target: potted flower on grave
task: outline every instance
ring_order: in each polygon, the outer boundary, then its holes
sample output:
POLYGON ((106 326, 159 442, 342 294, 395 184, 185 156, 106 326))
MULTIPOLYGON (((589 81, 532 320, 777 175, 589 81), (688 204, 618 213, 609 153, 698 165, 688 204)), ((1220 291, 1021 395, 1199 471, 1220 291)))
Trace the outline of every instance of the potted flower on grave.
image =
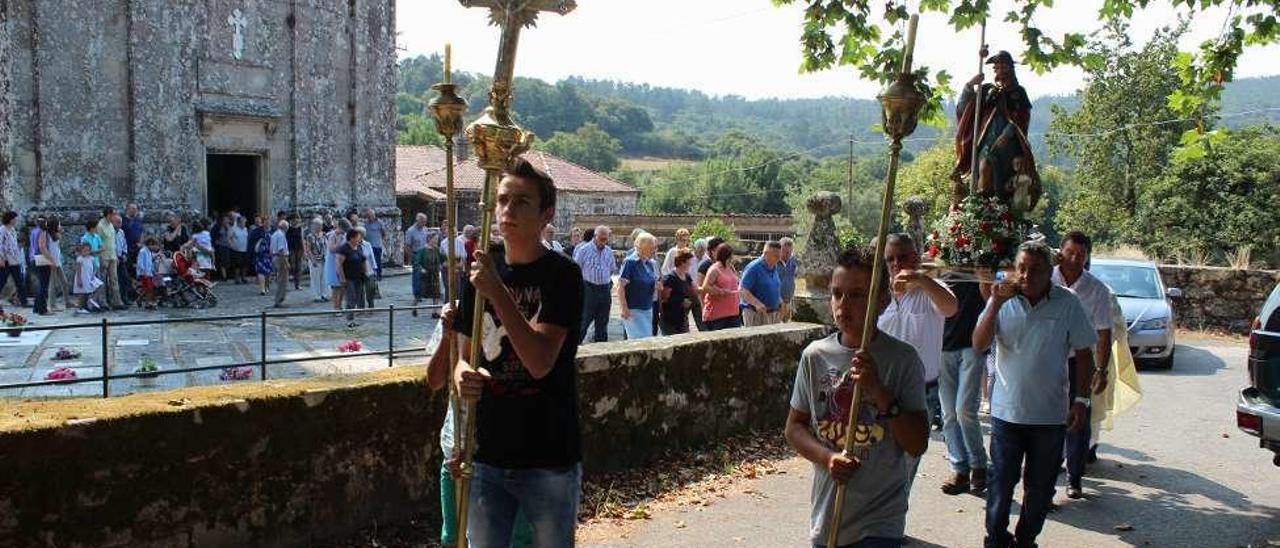
POLYGON ((81 352, 77 350, 65 347, 59 347, 52 360, 59 361, 65 361, 77 359, 81 358, 81 352))
POLYGON ((26 317, 16 313, 8 313, 3 316, 4 331, 11 337, 20 337, 23 326, 27 325, 28 321, 26 317))
POLYGON ((152 384, 159 375, 160 368, 154 359, 144 355, 139 361, 138 366, 134 369, 134 373, 140 375, 139 378, 143 384, 152 384))
POLYGON ((46 380, 68 380, 77 378, 76 372, 72 369, 67 367, 59 367, 49 372, 45 376, 46 380))

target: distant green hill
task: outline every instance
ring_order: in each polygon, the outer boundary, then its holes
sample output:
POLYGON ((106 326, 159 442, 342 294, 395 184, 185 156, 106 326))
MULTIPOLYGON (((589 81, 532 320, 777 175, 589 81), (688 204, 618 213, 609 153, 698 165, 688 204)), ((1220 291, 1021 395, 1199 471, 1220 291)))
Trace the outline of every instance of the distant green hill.
MULTIPOLYGON (((748 100, 739 96, 711 96, 701 91, 571 77, 554 84, 530 78, 517 78, 514 108, 518 119, 545 140, 558 131, 571 132, 585 123, 595 123, 620 141, 625 155, 698 159, 705 147, 730 130, 742 130, 778 150, 807 153, 820 158, 847 155, 851 133, 857 155, 883 154, 885 137, 875 128, 880 121, 879 104, 872 99, 830 98, 748 100)), ((421 114, 424 101, 432 96, 430 86, 436 82, 443 66, 438 55, 407 58, 400 63, 400 94, 398 105, 403 129, 407 117, 421 114)), ((1224 89, 1221 113, 1230 113, 1280 107, 1280 76, 1237 80, 1224 89)), ((1052 104, 1071 110, 1079 104, 1075 95, 1040 97, 1034 101, 1030 131, 1034 149, 1043 158, 1045 133, 1048 129, 1052 104)), ((482 75, 459 73, 455 78, 470 100, 472 113, 480 112, 490 79, 482 75)), ((953 130, 920 126, 907 145, 908 152, 929 147, 936 138, 948 138, 953 130)), ((1280 110, 1221 120, 1229 128, 1267 122, 1280 122, 1280 110)))

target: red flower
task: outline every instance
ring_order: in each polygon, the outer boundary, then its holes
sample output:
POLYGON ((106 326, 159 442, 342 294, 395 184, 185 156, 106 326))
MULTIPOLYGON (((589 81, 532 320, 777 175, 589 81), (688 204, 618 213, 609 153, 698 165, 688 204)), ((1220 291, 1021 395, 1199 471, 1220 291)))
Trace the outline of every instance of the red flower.
POLYGON ((992 246, 992 251, 997 254, 1003 253, 1004 247, 1003 242, 997 239, 992 246))
POLYGON ((950 226, 949 232, 953 235, 958 234, 961 230, 961 226, 959 223, 955 223, 950 226))
POLYGON ((960 235, 956 240, 956 247, 959 248, 967 247, 971 241, 969 237, 964 235, 960 235))
POLYGON ((991 230, 993 225, 990 222, 984 221, 979 224, 979 230, 983 232, 988 232, 991 230))
POLYGON ((936 258, 940 251, 940 247, 937 244, 930 246, 928 254, 932 258, 936 258))

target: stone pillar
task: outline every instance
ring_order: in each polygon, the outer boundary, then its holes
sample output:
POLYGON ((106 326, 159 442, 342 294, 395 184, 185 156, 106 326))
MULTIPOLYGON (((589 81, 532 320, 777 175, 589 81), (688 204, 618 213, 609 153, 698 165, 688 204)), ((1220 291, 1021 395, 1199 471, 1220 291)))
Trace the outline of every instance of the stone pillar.
POLYGON ((793 301, 796 320, 830 325, 834 324, 830 308, 828 287, 841 250, 833 216, 842 211, 842 199, 837 193, 823 191, 814 194, 806 201, 806 207, 814 217, 806 245, 806 251, 799 259, 799 275, 805 282, 805 292, 798 291, 793 301))
POLYGON ((902 208, 907 215, 908 219, 906 230, 912 238, 915 244, 917 253, 922 253, 925 248, 925 238, 927 233, 925 229, 923 218, 928 214, 929 208, 928 204, 922 196, 913 196, 904 201, 902 208))

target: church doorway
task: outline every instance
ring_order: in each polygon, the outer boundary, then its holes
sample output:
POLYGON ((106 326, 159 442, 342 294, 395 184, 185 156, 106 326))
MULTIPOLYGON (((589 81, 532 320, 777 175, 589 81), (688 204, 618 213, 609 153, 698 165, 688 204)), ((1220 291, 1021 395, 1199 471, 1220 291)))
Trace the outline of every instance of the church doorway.
POLYGON ((261 156, 249 154, 208 154, 206 165, 206 213, 214 211, 221 213, 226 212, 235 207, 251 221, 266 205, 261 203, 260 180, 259 168, 261 156))

